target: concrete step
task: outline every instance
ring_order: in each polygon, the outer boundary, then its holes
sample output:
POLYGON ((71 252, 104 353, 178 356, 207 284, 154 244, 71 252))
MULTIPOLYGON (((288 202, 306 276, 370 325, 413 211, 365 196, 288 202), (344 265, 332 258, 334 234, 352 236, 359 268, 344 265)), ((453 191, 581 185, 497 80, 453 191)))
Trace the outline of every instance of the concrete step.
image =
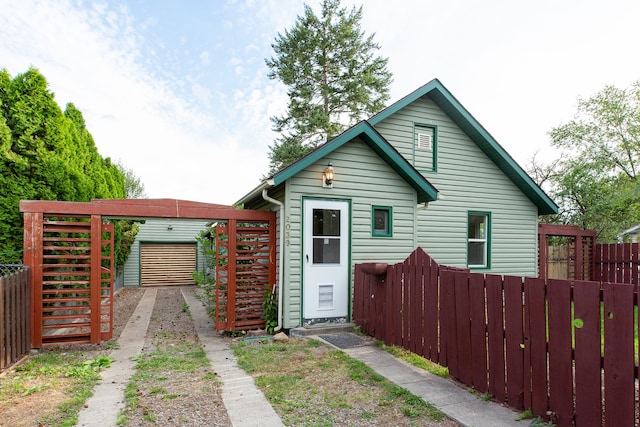
POLYGON ((289 333, 290 337, 302 337, 314 335, 326 335, 347 332, 353 332, 353 329, 356 325, 353 323, 321 323, 323 324, 310 325, 310 326, 294 328, 290 329, 289 333))

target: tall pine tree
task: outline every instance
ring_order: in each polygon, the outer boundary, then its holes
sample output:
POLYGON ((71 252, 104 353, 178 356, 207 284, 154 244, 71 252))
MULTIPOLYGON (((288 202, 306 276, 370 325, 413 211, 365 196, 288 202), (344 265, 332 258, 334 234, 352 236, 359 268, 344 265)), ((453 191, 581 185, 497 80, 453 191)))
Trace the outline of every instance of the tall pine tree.
POLYGON ((275 172, 298 159, 319 145, 331 139, 353 124, 381 110, 389 97, 389 86, 392 80, 392 73, 387 69, 388 59, 375 55, 380 46, 373 41, 374 34, 366 36, 361 27, 362 7, 350 9, 341 8, 339 0, 322 0, 320 16, 316 15, 310 6, 305 4, 303 15, 298 17, 292 28, 277 36, 272 46, 275 56, 265 60, 269 70, 269 78, 278 80, 288 87, 289 101, 286 115, 272 117, 273 129, 281 134, 270 147, 270 173, 275 172))

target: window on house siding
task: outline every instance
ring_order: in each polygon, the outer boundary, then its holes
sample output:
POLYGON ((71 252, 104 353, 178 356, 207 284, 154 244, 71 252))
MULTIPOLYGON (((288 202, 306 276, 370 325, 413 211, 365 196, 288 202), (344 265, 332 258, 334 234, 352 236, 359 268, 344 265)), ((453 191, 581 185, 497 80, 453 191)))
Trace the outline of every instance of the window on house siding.
POLYGON ((392 237, 392 208, 387 206, 372 206, 372 236, 377 237, 392 237))
POLYGON ((470 212, 468 215, 468 250, 467 254, 468 258, 467 263, 470 268, 490 268, 490 213, 470 212))
POLYGON ((419 124, 415 123, 414 126, 414 153, 413 166, 418 170, 422 172, 436 172, 437 140, 437 127, 433 125, 419 124))

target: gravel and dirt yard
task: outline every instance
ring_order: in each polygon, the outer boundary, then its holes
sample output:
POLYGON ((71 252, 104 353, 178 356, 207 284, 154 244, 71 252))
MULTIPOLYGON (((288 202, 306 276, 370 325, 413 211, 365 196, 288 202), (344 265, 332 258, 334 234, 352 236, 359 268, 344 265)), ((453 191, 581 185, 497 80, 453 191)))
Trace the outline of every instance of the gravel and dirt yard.
MULTIPOLYGON (((137 370, 130 382, 125 394, 126 406, 119 419, 119 426, 229 426, 230 422, 221 397, 221 384, 200 346, 188 306, 185 302, 178 287, 163 287, 158 291, 142 354, 136 358, 137 370)), ((426 415, 416 415, 405 403, 412 400, 395 389, 397 404, 383 389, 377 390, 379 379, 365 380, 346 371, 346 377, 337 377, 335 366, 339 362, 349 366, 348 357, 342 356, 333 348, 320 343, 311 345, 291 339, 290 344, 273 347, 268 344, 248 344, 242 350, 280 354, 291 351, 285 363, 278 363, 279 357, 275 359, 278 375, 301 380, 291 388, 296 401, 286 402, 287 396, 277 396, 276 399, 285 399, 285 405, 272 403, 287 425, 379 425, 453 427, 459 425, 443 416, 439 422, 426 415), (362 399, 368 397, 384 404, 373 404, 367 401, 361 409, 357 400, 330 398, 357 392, 362 399), (294 416, 281 411, 290 411, 295 406, 294 416)), ((74 384, 63 373, 55 377, 31 375, 25 383, 25 370, 20 368, 36 355, 30 355, 17 366, 0 375, 0 426, 52 426, 73 425, 64 407, 73 393, 74 384)), ((99 345, 68 346, 49 349, 40 352, 70 355, 80 361, 91 360, 110 353, 145 289, 123 289, 115 295, 114 339, 99 345)), ((259 383, 266 374, 257 367, 253 373, 259 383)), ((242 339, 227 337, 229 344, 237 346, 242 339)), ((363 374, 358 367, 357 375, 363 374)))
POLYGON ((0 426, 6 427, 70 425, 68 411, 76 411, 83 403, 75 400, 74 395, 81 394, 79 390, 86 388, 84 383, 68 376, 67 372, 57 369, 76 363, 84 363, 109 354, 145 291, 137 289, 123 289, 114 296, 113 339, 98 345, 72 345, 43 349, 27 356, 14 366, 0 374, 0 426))
POLYGON ((125 394, 127 406, 120 420, 121 426, 227 426, 231 424, 222 400, 220 383, 203 350, 200 345, 191 315, 183 298, 179 287, 159 288, 145 339, 142 355, 137 358, 137 371, 132 378, 125 394))

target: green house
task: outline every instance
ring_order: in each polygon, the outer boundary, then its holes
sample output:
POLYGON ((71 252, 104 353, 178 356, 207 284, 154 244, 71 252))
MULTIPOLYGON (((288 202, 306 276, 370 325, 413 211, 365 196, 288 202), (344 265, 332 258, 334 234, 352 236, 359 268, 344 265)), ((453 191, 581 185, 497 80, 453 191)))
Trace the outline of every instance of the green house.
POLYGON ((557 206, 438 80, 433 80, 376 115, 359 123, 291 165, 270 177, 238 201, 249 209, 269 209, 278 211, 279 237, 279 287, 282 299, 282 327, 291 328, 319 323, 350 321, 353 264, 367 262, 395 263, 403 260, 419 245, 439 263, 489 273, 528 276, 537 276, 537 232, 539 215, 557 213, 557 206))

